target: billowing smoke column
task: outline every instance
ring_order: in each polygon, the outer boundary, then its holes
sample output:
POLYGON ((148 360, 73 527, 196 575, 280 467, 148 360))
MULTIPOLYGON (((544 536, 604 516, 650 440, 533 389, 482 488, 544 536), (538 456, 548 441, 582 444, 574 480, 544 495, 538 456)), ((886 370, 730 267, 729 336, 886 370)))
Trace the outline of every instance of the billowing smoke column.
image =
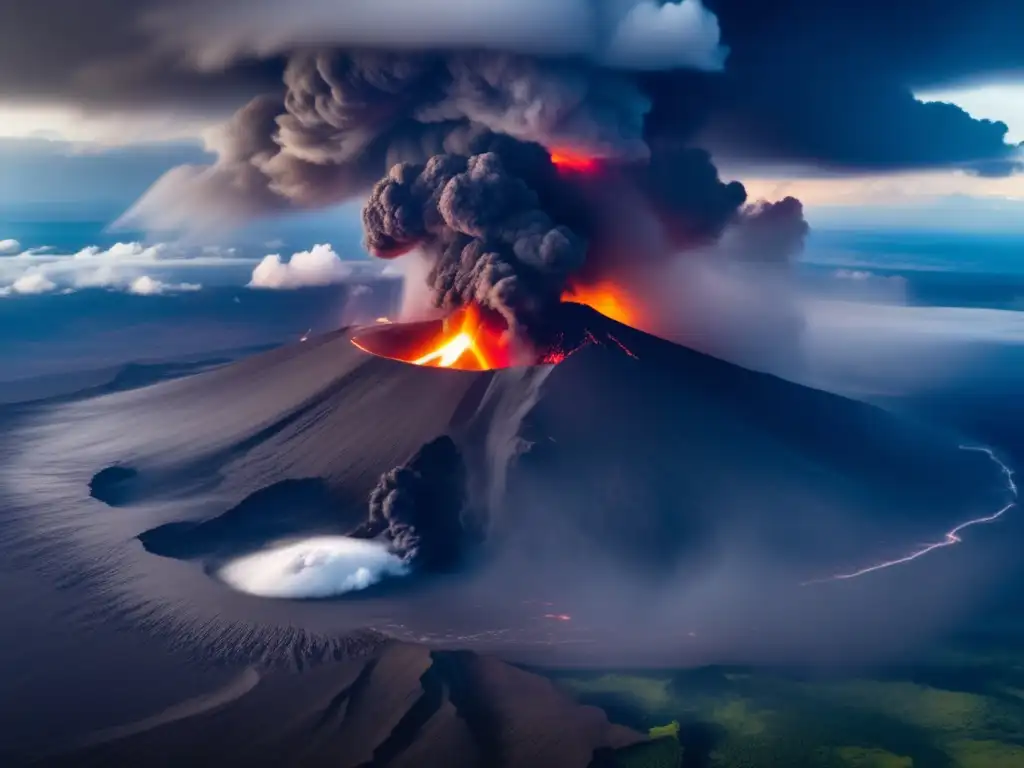
POLYGON ((360 538, 375 538, 382 535, 389 543, 392 551, 409 564, 426 571, 445 571, 459 563, 467 537, 463 514, 466 503, 466 469, 459 450, 450 437, 443 436, 425 445, 405 464, 383 474, 370 496, 368 520, 351 535, 360 538))
POLYGON ((384 258, 400 255, 417 246, 426 250, 434 261, 427 278, 437 307, 451 310, 473 303, 500 314, 514 337, 532 337, 531 329, 539 327, 545 308, 558 301, 570 275, 585 264, 587 242, 569 227, 555 222, 526 180, 510 172, 499 153, 489 152, 466 157, 446 154, 432 157, 425 165, 398 164, 375 187, 363 211, 367 247, 374 255, 384 258))
POLYGON ((427 282, 434 306, 450 311, 472 303, 502 321, 515 350, 536 348, 543 340, 548 309, 579 285, 606 282, 629 286, 622 278, 635 268, 686 252, 711 249, 733 228, 757 237, 735 237, 735 246, 781 263, 802 243, 803 213, 797 201, 746 210, 743 184, 722 182, 709 154, 688 144, 696 129, 677 119, 668 133, 662 119, 648 127, 647 115, 662 115, 675 94, 645 86, 636 74, 612 70, 581 57, 549 58, 497 51, 463 50, 446 51, 354 49, 294 52, 284 72, 285 96, 262 96, 237 113, 213 144, 220 159, 210 167, 177 169, 162 180, 137 206, 136 215, 174 218, 186 204, 191 221, 204 207, 221 216, 228 196, 237 214, 322 206, 369 193, 363 216, 366 246, 376 257, 391 258, 416 249, 428 259, 427 282), (555 163, 551 158, 582 158, 587 162, 555 163))

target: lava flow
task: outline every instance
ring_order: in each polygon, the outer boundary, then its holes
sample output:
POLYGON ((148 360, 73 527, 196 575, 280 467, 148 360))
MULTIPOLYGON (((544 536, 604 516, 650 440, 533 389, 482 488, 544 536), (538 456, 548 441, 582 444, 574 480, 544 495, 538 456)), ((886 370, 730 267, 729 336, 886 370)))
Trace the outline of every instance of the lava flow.
POLYGON ((638 356, 622 341, 621 332, 612 321, 631 326, 640 314, 620 290, 609 282, 570 289, 546 312, 544 325, 536 329, 531 345, 517 345, 514 352, 507 326, 501 316, 476 304, 467 305, 444 319, 404 323, 392 323, 381 318, 377 323, 360 328, 350 339, 355 346, 370 354, 419 366, 472 371, 488 371, 518 365, 556 365, 584 347, 595 345, 613 348, 633 358, 638 356))
POLYGON ((388 321, 379 325, 388 326, 375 332, 366 331, 353 338, 353 344, 371 354, 422 366, 478 371, 504 367, 509 364, 509 355, 503 329, 498 328, 486 318, 476 305, 469 305, 443 320, 395 325, 388 321))
POLYGON ((487 370, 493 367, 490 363, 484 348, 487 337, 487 329, 480 319, 474 304, 448 318, 447 327, 458 326, 457 332, 427 353, 411 361, 414 364, 448 368, 453 367, 466 368, 469 360, 463 361, 464 356, 472 360, 470 369, 487 370))

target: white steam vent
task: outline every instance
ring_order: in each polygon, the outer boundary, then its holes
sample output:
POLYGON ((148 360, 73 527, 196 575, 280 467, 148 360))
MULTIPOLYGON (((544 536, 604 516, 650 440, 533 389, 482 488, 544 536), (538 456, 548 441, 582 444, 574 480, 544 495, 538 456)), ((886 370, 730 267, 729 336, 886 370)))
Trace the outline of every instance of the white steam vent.
POLYGON ((236 590, 261 597, 291 599, 330 597, 364 589, 388 578, 408 574, 408 566, 403 560, 391 553, 383 543, 340 536, 323 536, 311 538, 250 554, 228 563, 217 573, 221 579, 236 590))

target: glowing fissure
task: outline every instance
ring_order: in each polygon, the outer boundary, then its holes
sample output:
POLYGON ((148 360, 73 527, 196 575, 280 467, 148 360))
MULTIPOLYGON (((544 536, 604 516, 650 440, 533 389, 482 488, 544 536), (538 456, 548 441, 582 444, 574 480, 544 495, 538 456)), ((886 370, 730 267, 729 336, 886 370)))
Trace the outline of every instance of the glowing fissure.
POLYGON ((453 337, 447 338, 431 351, 410 361, 414 364, 447 368, 458 366, 460 368, 474 368, 465 364, 464 357, 468 353, 473 356, 478 370, 488 370, 493 367, 478 341, 489 332, 474 306, 471 306, 450 317, 445 323, 445 329, 451 324, 458 323, 458 330, 453 337))
POLYGON ((608 334, 608 338, 616 345, 617 345, 622 352, 635 360, 639 360, 639 357, 617 338, 613 334, 608 334))
POLYGON ((989 515, 968 520, 959 524, 945 533, 942 540, 926 545, 902 557, 882 562, 851 572, 805 582, 804 586, 814 584, 853 579, 919 559, 934 551, 961 543, 960 533, 971 526, 993 523, 1016 506, 1019 498, 1018 489, 1013 477, 1015 472, 999 459, 991 449, 985 447, 960 445, 960 450, 985 453, 991 460, 997 464, 1006 478, 1007 487, 1014 499, 997 511, 989 515))
POLYGON ((439 348, 411 362, 417 365, 429 365, 435 362, 440 367, 450 367, 456 363, 466 351, 473 347, 473 339, 468 334, 463 332, 439 348))

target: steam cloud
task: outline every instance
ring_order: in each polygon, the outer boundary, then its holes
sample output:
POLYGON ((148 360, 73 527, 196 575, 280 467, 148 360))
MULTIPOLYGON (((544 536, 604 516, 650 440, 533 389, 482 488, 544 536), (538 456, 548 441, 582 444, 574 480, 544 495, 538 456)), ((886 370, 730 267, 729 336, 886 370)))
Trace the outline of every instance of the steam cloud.
POLYGON ((373 538, 381 536, 389 542, 391 551, 406 563, 428 571, 447 570, 459 562, 467 535, 463 519, 466 489, 466 470, 459 450, 450 437, 443 436, 423 446, 406 464, 384 473, 370 496, 368 520, 351 535, 358 538, 373 538))
POLYGON ((237 590, 262 597, 289 599, 320 598, 339 595, 368 588, 385 578, 403 576, 408 572, 408 566, 378 543, 337 536, 321 536, 253 553, 227 563, 218 573, 221 579, 237 590))

